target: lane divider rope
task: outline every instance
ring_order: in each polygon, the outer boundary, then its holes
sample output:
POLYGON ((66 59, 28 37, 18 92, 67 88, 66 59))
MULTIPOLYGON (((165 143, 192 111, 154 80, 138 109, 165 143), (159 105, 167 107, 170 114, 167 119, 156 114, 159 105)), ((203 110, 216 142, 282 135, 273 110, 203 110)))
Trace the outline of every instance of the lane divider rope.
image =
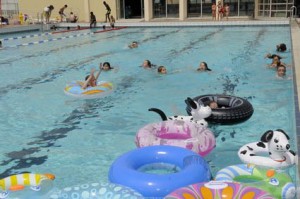
MULTIPOLYGON (((63 37, 54 38, 48 39, 32 42, 25 43, 9 46, 6 47, 12 48, 24 46, 28 46, 33 45, 45 43, 53 41, 63 40, 63 39, 79 37, 80 36, 91 35, 93 34, 106 32, 123 29, 123 28, 127 28, 122 26, 123 27, 120 27, 112 29, 106 29, 98 31, 85 33, 78 34, 65 36, 63 37)), ((50 33, 45 33, 41 34, 31 35, 19 37, 15 37, 3 39, 4 40, 14 40, 14 38, 18 39, 19 38, 27 38, 40 36, 52 34, 50 33)))

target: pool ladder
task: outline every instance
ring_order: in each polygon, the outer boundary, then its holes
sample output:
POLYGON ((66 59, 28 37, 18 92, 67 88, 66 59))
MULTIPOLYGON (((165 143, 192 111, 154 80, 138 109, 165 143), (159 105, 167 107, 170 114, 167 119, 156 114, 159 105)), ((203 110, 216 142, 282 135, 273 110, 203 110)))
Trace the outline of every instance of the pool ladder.
POLYGON ((297 16, 297 7, 296 6, 292 6, 290 9, 290 19, 292 18, 296 18, 294 17, 297 16), (295 11, 295 12, 294 13, 294 11, 295 11))

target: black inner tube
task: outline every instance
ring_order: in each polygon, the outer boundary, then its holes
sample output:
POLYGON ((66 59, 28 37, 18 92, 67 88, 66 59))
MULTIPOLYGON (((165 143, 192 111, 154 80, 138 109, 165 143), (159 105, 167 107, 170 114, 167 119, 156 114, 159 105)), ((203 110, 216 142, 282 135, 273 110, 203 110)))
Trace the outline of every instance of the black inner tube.
MULTIPOLYGON (((209 106, 209 104, 213 101, 217 103, 218 104, 218 108, 212 108, 212 115, 205 119, 210 123, 227 124, 234 124, 246 121, 247 120, 251 117, 254 111, 252 105, 245 99, 238 97, 227 95, 204 95, 192 98, 200 104, 201 104, 205 106, 209 106)), ((189 115, 191 115, 191 110, 193 109, 189 106, 187 106, 186 110, 189 115)))

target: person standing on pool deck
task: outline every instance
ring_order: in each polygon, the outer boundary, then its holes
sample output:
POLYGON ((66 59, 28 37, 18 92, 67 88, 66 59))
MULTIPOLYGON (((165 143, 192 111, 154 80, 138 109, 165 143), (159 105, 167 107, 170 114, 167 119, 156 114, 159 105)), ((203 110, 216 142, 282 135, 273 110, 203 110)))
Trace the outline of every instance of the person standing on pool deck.
POLYGON ((44 8, 44 14, 46 21, 46 23, 49 23, 50 19, 51 13, 54 9, 54 7, 55 6, 51 5, 44 8))
POLYGON ((215 20, 216 20, 216 4, 214 3, 213 2, 211 7, 212 13, 212 19, 215 20))
POLYGON ((61 23, 63 21, 63 17, 66 17, 65 13, 64 15, 64 10, 69 6, 65 5, 59 10, 60 19, 61 17, 61 23))
POLYGON ((108 19, 109 23, 111 21, 110 16, 111 10, 110 6, 105 2, 107 1, 103 1, 104 6, 105 6, 107 11, 105 15, 105 21, 106 23, 108 19))
POLYGON ((90 12, 90 28, 94 27, 95 29, 96 26, 97 21, 96 23, 96 17, 93 12, 90 12))

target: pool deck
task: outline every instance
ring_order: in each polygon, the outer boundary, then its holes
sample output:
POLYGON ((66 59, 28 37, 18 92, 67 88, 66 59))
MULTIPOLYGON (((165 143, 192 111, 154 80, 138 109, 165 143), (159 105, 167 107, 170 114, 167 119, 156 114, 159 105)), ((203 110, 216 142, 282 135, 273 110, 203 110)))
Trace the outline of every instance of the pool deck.
MULTIPOLYGON (((299 158, 300 144, 300 111, 299 113, 300 108, 299 104, 300 100, 300 68, 298 68, 300 64, 300 20, 298 19, 299 20, 291 21, 291 36, 292 40, 293 58, 294 64, 293 62, 295 72, 294 73, 294 79, 296 87, 295 88, 295 98, 294 96, 295 101, 296 111, 295 109, 296 119, 296 126, 297 136, 298 156, 299 158)), ((300 189, 299 176, 298 177, 297 188, 297 196, 299 196, 300 194, 300 189)), ((298 175, 299 175, 300 171, 299 161, 298 163, 297 161, 298 171, 298 175)))
MULTIPOLYGON (((291 47, 293 51, 294 79, 296 87, 295 88, 295 95, 294 97, 296 109, 295 113, 296 115, 296 120, 297 142, 298 147, 297 152, 299 155, 300 147, 300 104, 299 106, 300 98, 300 67, 300 47, 300 19, 296 19, 288 20, 290 19, 272 20, 253 20, 246 18, 241 19, 231 19, 227 21, 217 21, 193 19, 189 19, 185 21, 180 21, 173 19, 160 19, 154 20, 150 22, 145 22, 141 19, 129 20, 120 20, 115 23, 116 27, 126 26, 127 27, 137 27, 144 26, 142 27, 173 26, 201 26, 205 27, 210 26, 235 26, 268 25, 279 25, 290 24, 291 29, 292 47, 291 47)), ((89 23, 56 23, 58 24, 36 25, 31 25, 27 26, 23 25, 13 26, 0 26, 0 41, 1 39, 1 34, 13 33, 22 31, 39 30, 45 30, 50 29, 51 26, 55 25, 58 27, 68 27, 75 29, 78 25, 83 28, 84 27, 89 27, 89 23)), ((297 189, 298 197, 300 194, 300 180, 297 178, 297 189)), ((104 25, 109 28, 109 23, 104 23, 98 22, 96 27, 101 27, 104 25)), ((300 167, 297 162, 298 170, 298 175, 300 172, 300 167)))

